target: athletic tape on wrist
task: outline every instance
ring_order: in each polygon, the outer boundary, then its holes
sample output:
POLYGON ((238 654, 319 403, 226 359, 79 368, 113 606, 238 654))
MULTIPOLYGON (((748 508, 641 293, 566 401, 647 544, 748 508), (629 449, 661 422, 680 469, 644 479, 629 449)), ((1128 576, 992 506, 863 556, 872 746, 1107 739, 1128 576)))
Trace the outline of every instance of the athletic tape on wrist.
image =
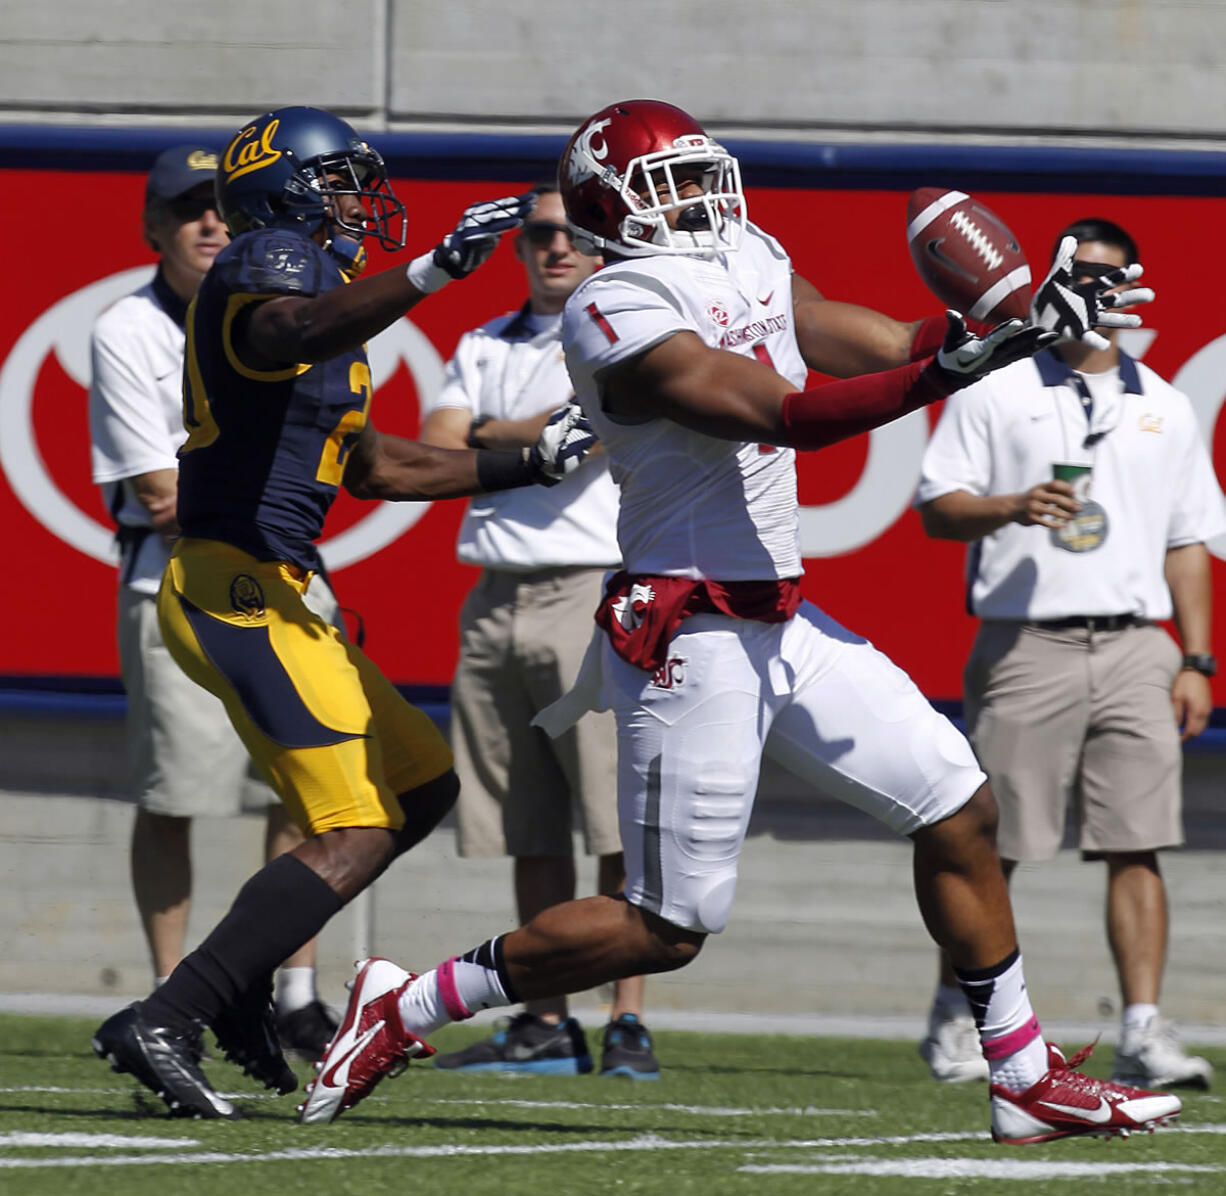
POLYGON ((452 276, 445 270, 435 264, 432 250, 410 261, 406 271, 407 276, 412 285, 423 294, 432 294, 452 280, 452 276))

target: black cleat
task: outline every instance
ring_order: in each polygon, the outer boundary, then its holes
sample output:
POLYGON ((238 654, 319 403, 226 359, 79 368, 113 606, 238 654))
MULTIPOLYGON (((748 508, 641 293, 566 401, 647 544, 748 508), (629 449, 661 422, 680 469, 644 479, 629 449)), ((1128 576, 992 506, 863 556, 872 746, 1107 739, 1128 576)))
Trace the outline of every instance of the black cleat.
POLYGON ((339 1021, 328 1007, 317 999, 307 1005, 284 1014, 278 1014, 276 1021, 276 1032, 283 1050, 292 1053, 308 1062, 313 1062, 321 1058, 339 1027, 339 1021))
POLYGON ((268 1088, 283 1095, 298 1089, 299 1081, 285 1059, 277 1036, 271 997, 271 982, 265 981, 254 984, 236 1006, 222 1011, 214 1022, 212 1028, 224 1057, 268 1088))
POLYGON ((110 1017, 99 1027, 92 1040, 92 1048, 98 1056, 108 1061, 115 1072, 129 1074, 164 1101, 173 1116, 237 1119, 242 1115, 231 1103, 213 1090, 198 1065, 199 1035, 194 1031, 177 1031, 167 1027, 156 1026, 144 1020, 140 1003, 135 1003, 110 1017))

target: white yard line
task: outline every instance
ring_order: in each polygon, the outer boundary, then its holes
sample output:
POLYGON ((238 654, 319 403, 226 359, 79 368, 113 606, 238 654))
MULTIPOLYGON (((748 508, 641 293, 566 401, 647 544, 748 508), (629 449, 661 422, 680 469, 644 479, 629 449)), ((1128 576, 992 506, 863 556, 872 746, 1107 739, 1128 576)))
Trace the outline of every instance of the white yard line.
POLYGON ((1030 1182, 1065 1179, 1118 1181, 1119 1177, 1145 1175, 1221 1174, 1226 1168, 1217 1166, 1160 1162, 1116 1163, 1089 1163, 970 1158, 884 1159, 865 1158, 846 1162, 828 1160, 811 1164, 741 1165, 738 1172, 765 1175, 851 1175, 924 1179, 953 1179, 976 1178, 1030 1182))

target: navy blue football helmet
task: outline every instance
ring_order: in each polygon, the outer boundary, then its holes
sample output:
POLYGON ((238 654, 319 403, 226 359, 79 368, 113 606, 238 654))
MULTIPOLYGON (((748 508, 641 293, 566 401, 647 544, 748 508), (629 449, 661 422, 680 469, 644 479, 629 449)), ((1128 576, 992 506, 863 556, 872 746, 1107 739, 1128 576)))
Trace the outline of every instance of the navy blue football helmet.
POLYGON ((221 157, 216 178, 217 209, 234 237, 259 228, 290 228, 312 234, 326 221, 352 238, 374 236, 385 249, 397 250, 405 244, 405 207, 392 191, 383 159, 347 122, 324 110, 302 106, 275 109, 251 121, 234 135, 221 157), (329 198, 344 195, 358 195, 369 215, 361 226, 342 220, 329 198))

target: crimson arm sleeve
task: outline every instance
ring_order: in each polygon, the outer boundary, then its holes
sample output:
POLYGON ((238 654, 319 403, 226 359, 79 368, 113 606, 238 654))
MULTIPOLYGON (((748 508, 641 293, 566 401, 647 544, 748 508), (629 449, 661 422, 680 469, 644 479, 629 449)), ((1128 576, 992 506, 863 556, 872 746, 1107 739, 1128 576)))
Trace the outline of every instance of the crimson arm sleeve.
POLYGON ((945 397, 958 387, 958 382, 930 358, 891 370, 823 384, 800 392, 792 392, 783 398, 781 421, 785 432, 784 443, 801 450, 819 449, 870 430, 945 397))
MULTIPOLYGON (((909 360, 915 362, 934 355, 942 348, 948 327, 948 323, 945 314, 929 317, 919 323, 913 338, 910 349, 909 360)), ((962 316, 967 328, 976 335, 982 337, 992 330, 993 325, 962 316)))

